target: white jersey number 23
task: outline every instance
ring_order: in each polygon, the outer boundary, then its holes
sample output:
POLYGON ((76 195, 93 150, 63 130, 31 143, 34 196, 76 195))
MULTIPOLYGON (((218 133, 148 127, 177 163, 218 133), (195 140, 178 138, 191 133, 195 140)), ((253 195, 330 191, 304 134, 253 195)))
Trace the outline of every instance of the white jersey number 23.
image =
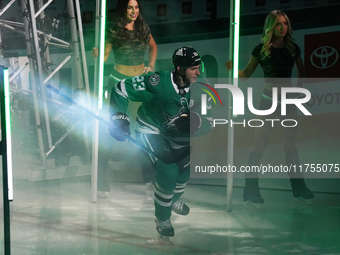
POLYGON ((140 76, 135 76, 132 78, 133 86, 135 91, 141 91, 145 90, 145 88, 144 77, 140 76))

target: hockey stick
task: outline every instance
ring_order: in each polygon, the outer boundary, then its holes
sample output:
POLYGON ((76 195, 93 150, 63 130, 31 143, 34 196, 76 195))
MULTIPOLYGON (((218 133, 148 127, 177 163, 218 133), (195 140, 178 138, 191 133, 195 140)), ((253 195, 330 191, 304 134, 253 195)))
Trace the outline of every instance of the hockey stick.
MULTIPOLYGON (((172 164, 184 159, 187 155, 187 153, 183 153, 180 155, 176 157, 169 157, 165 158, 158 155, 143 145, 139 143, 134 139, 128 135, 124 134, 123 134, 127 140, 131 141, 133 143, 138 146, 138 147, 152 156, 162 161, 167 164, 172 164)), ((109 126, 109 122, 104 119, 93 112, 91 111, 79 104, 71 98, 61 92, 57 89, 50 85, 47 85, 47 88, 51 90, 57 94, 61 96, 87 113, 101 122, 106 125, 109 126)), ((187 150, 190 151, 190 148, 187 150)))

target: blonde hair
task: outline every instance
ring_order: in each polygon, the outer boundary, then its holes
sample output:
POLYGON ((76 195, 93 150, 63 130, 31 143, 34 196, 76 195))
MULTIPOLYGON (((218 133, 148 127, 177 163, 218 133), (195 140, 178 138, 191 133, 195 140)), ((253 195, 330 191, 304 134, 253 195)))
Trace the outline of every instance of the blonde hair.
POLYGON ((295 57, 295 50, 294 43, 293 45, 294 40, 292 36, 293 31, 292 30, 291 23, 288 17, 283 11, 277 10, 273 10, 267 15, 264 26, 263 31, 262 38, 263 46, 261 52, 261 56, 263 56, 263 58, 270 57, 271 51, 270 51, 273 41, 274 29, 276 25, 279 16, 283 16, 286 20, 288 25, 288 29, 286 34, 284 38, 284 44, 290 53, 292 57, 295 57))

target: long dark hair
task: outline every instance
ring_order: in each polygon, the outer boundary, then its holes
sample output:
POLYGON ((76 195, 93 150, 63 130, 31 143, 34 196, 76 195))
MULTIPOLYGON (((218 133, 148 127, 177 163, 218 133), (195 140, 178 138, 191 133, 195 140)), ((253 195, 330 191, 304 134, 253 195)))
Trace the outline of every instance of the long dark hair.
MULTIPOLYGON (((126 38, 127 30, 125 27, 127 25, 128 21, 126 17, 128 2, 129 4, 129 0, 118 0, 118 1, 115 13, 114 22, 112 26, 113 29, 117 31, 116 36, 117 39, 120 40, 126 38)), ((142 14, 141 6, 140 5, 139 0, 135 0, 138 2, 139 10, 139 14, 137 18, 134 22, 134 31, 135 29, 137 39, 138 39, 144 42, 148 42, 149 40, 149 30, 146 24, 143 19, 142 14)))

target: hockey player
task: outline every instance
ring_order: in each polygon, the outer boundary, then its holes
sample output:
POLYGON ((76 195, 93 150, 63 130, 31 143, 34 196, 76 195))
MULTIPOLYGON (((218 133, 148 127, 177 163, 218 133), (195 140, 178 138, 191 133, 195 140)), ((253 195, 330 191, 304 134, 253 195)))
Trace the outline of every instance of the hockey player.
POLYGON ((130 121, 126 113, 129 100, 142 102, 137 114, 136 125, 136 136, 145 146, 164 158, 178 158, 178 162, 167 164, 157 159, 152 157, 156 172, 156 181, 154 193, 154 199, 156 222, 156 228, 160 235, 168 237, 174 236, 174 229, 170 220, 172 211, 184 215, 189 214, 189 206, 177 200, 183 193, 190 176, 190 136, 207 133, 211 128, 211 124, 208 118, 204 118, 199 115, 200 103, 190 98, 190 87, 200 75, 201 57, 194 48, 188 46, 177 49, 173 54, 172 59, 174 70, 164 70, 154 73, 150 72, 144 76, 137 76, 123 80, 114 87, 111 97, 111 119, 109 130, 112 137, 119 141, 125 141, 125 135, 130 135, 130 121))

